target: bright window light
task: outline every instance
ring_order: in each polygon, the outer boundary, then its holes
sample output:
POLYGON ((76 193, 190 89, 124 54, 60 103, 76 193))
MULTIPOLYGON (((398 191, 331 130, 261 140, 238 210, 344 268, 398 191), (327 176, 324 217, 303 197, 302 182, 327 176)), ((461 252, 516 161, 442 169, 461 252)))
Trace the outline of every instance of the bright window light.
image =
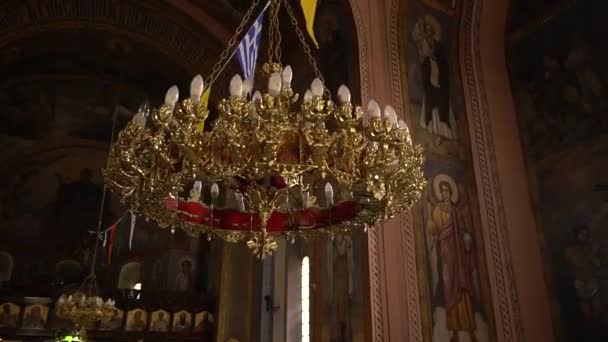
POLYGON ((302 335, 301 342, 310 342, 310 292, 309 294, 310 286, 310 266, 308 257, 304 257, 302 260, 301 269, 301 327, 302 335))

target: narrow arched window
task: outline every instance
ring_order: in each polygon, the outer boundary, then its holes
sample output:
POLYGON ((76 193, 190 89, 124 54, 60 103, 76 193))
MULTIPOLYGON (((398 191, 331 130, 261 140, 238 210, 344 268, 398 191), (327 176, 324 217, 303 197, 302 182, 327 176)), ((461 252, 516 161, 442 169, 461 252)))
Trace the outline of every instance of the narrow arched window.
POLYGON ((310 292, 309 294, 310 286, 310 268, 309 257, 305 256, 302 260, 301 269, 301 336, 302 334, 301 342, 310 342, 310 292))

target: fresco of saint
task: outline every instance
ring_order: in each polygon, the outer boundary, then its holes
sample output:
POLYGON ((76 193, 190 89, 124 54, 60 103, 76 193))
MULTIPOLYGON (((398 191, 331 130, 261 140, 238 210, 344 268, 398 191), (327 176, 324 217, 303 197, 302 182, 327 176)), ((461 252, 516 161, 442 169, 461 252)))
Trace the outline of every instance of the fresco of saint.
POLYGON ((477 334, 477 323, 473 299, 479 292, 476 280, 476 265, 471 227, 467 216, 468 212, 463 204, 461 191, 452 177, 445 174, 439 174, 434 177, 430 185, 434 198, 428 194, 425 211, 427 244, 430 261, 430 268, 432 281, 431 290, 436 303, 445 309, 445 327, 449 333, 451 342, 462 341, 459 335, 462 331, 473 342, 479 341, 477 334))
POLYGON ((430 133, 438 137, 436 143, 440 143, 443 139, 456 140, 456 122, 450 103, 450 83, 448 57, 441 44, 442 36, 442 30, 439 21, 431 15, 425 15, 416 24, 412 33, 418 53, 418 62, 421 69, 423 96, 420 120, 420 125, 430 133))

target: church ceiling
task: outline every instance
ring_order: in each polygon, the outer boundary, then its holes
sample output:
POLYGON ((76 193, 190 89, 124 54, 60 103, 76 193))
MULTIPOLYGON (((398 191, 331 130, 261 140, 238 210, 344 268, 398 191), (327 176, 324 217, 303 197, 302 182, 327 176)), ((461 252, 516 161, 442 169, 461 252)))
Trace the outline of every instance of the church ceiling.
POLYGON ((192 76, 199 73, 207 76, 238 21, 239 14, 224 2, 155 0, 148 1, 120 0, 64 1, 22 0, 8 0, 0 2, 0 128, 0 135, 28 139, 42 139, 61 130, 60 134, 80 138, 107 141, 109 137, 111 116, 117 104, 131 111, 135 110, 140 102, 146 99, 161 100, 167 87, 174 83, 186 90, 192 76))

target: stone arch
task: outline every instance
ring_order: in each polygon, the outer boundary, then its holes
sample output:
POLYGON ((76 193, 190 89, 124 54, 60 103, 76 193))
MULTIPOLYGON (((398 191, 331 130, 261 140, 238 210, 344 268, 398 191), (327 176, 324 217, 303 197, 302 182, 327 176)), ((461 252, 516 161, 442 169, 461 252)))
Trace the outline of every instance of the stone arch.
POLYGON ((142 282, 142 264, 139 262, 128 262, 121 267, 118 279, 117 287, 121 289, 133 289, 134 285, 142 282))

